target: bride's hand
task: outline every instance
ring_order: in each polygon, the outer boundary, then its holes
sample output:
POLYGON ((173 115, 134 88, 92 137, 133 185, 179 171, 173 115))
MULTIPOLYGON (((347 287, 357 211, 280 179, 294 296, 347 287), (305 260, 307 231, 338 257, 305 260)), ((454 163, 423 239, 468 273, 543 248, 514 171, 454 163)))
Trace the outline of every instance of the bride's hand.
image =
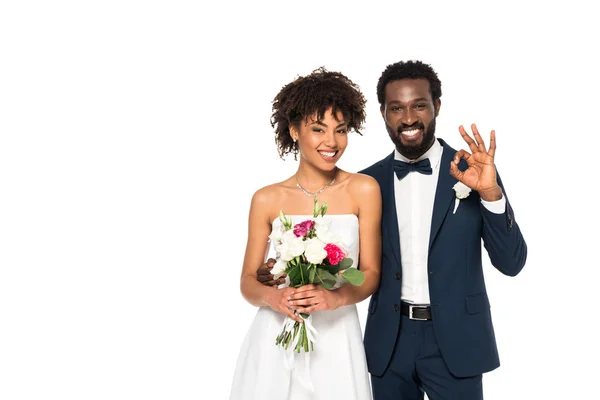
POLYGON ((289 306, 291 307, 299 313, 310 313, 315 311, 328 310, 332 310, 338 308, 341 304, 339 292, 332 290, 328 290, 318 285, 310 284, 296 288, 289 301, 289 306))
POLYGON ((267 304, 275 311, 281 313, 294 320, 299 322, 303 322, 303 319, 299 315, 294 314, 293 309, 290 308, 288 303, 294 293, 297 289, 286 287, 285 288, 277 289, 272 290, 266 299, 267 304))

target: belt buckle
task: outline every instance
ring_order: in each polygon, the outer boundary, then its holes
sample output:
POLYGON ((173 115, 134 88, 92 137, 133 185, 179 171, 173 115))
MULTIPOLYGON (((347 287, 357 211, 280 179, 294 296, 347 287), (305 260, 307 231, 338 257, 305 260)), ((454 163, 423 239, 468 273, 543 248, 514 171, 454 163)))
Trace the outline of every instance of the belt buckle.
POLYGON ((421 307, 409 304, 409 319, 414 320, 422 321, 426 321, 429 319, 425 318, 418 318, 413 316, 413 309, 415 308, 419 308, 423 309, 427 307, 421 307))

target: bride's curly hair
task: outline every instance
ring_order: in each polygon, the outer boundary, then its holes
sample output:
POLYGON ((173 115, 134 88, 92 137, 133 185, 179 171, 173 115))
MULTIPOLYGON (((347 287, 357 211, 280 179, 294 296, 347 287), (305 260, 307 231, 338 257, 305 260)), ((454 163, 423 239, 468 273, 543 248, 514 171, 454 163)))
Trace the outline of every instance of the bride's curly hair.
POLYGON ((359 87, 344 75, 338 72, 327 71, 324 66, 303 77, 299 76, 293 81, 283 87, 273 100, 272 107, 271 125, 275 130, 275 139, 281 159, 291 152, 297 160, 298 145, 291 137, 289 127, 291 125, 299 128, 300 122, 312 116, 316 113, 319 120, 323 119, 325 113, 330 107, 334 116, 340 110, 346 122, 349 130, 353 130, 359 134, 366 118, 365 106, 366 101, 359 87))

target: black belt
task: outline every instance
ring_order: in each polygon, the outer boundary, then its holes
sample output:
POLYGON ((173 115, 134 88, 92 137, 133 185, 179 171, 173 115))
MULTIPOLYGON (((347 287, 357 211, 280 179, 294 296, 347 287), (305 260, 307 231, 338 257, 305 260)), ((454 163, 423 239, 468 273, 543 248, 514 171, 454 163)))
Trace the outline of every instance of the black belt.
POLYGON ((416 305, 404 302, 401 302, 401 313, 407 316, 413 320, 432 320, 431 307, 428 305, 416 305))

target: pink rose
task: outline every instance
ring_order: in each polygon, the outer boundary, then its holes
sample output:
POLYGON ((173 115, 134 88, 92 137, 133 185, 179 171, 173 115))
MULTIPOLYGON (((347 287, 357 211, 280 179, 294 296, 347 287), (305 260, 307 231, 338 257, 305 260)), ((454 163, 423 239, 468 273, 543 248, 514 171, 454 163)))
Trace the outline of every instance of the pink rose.
POLYGON ((327 244, 324 249, 327 253, 327 258, 329 261, 331 265, 336 265, 340 262, 345 258, 346 254, 341 248, 334 244, 327 244))
POLYGON ((293 231, 296 237, 303 237, 312 229, 313 229, 315 223, 311 220, 306 220, 294 226, 293 231))

